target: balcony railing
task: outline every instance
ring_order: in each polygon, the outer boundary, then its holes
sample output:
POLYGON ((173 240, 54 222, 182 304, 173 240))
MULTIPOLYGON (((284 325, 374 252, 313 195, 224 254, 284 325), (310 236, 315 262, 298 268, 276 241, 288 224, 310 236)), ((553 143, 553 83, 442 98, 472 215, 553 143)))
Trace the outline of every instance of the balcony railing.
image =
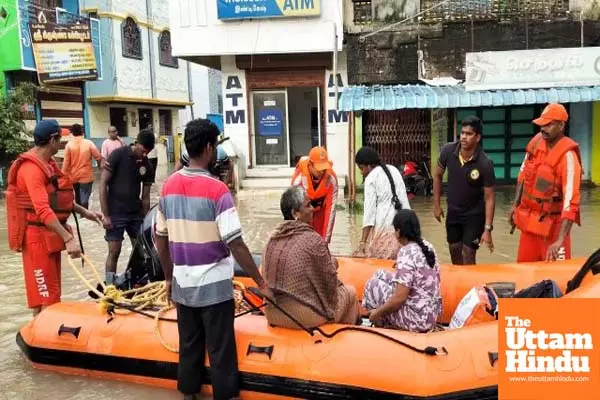
MULTIPOLYGON (((535 20, 551 20, 564 18, 568 16, 569 6, 569 0, 452 0, 436 7, 442 0, 420 0, 420 10, 426 10, 433 7, 433 9, 423 14, 421 23, 457 22, 476 21, 516 21, 524 19, 535 20)), ((354 25, 364 25, 373 22, 373 7, 377 5, 377 0, 352 0, 354 11, 354 25)))

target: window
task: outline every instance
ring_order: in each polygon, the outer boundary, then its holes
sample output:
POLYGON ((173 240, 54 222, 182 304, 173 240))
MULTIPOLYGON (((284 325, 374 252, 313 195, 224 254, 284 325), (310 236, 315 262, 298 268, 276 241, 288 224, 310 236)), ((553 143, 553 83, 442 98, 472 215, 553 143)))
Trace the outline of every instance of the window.
POLYGON ((98 17, 98 13, 96 12, 89 12, 88 14, 88 18, 93 19, 99 19, 98 17))
POLYGON ((172 114, 171 110, 159 109, 159 134, 162 136, 172 136, 173 132, 172 131, 172 114))
POLYGON ((178 59, 172 56, 172 51, 170 33, 167 29, 160 34, 158 39, 159 43, 159 61, 160 65, 169 67, 178 68, 178 59))
POLYGON ((142 60, 142 51, 141 32, 136 22, 130 16, 123 21, 121 26, 122 36, 122 53, 123 57, 133 58, 142 60))

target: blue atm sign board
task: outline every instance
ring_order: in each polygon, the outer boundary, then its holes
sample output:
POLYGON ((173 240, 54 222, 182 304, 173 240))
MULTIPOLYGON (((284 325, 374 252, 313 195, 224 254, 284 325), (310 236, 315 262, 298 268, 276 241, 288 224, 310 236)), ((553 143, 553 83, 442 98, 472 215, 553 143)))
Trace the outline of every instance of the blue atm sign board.
POLYGON ((321 0, 217 0, 218 19, 222 20, 245 19, 271 18, 286 17, 310 17, 319 16, 321 11, 321 0))

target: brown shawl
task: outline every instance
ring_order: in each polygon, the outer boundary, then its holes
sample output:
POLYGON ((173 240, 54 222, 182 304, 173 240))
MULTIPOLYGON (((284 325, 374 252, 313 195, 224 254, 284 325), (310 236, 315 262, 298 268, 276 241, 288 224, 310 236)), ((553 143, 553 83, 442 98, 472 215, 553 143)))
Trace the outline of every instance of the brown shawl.
POLYGON ((329 320, 333 320, 338 301, 337 290, 338 282, 337 273, 326 243, 316 231, 309 225, 300 221, 286 221, 278 226, 270 238, 265 250, 263 261, 264 275, 270 288, 275 295, 284 294, 309 307, 329 320))

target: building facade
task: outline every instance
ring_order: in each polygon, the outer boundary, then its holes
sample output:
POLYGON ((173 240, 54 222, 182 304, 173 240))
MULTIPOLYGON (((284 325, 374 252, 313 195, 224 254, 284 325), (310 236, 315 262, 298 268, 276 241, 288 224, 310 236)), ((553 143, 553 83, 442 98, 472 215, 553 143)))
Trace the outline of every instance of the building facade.
MULTIPOLYGON (((98 32, 99 22, 79 15, 79 5, 77 0, 0 0, 0 79, 0 96, 21 82, 33 82, 39 86, 38 97, 34 104, 25 105, 27 109, 25 120, 28 129, 32 129, 37 121, 50 118, 57 119, 62 128, 69 128, 73 123, 88 124, 88 115, 85 100, 85 81, 80 77, 84 71, 79 69, 66 53, 60 50, 47 51, 52 45, 50 40, 32 40, 30 25, 35 24, 43 24, 39 32, 46 31, 56 33, 79 24, 88 26, 91 34, 91 43, 69 43, 67 48, 69 52, 83 54, 86 58, 91 73, 86 79, 94 79, 102 74, 101 66, 96 62, 99 58, 101 44, 98 32), (46 46, 44 64, 39 72, 34 49, 34 42, 40 46, 46 46), (52 70, 57 71, 48 73, 45 69, 52 70), (70 63, 64 63, 66 58, 70 63)), ((56 157, 60 159, 62 155, 62 150, 56 157)), ((65 136, 63 142, 67 141, 69 136, 65 136)))
POLYGON ((222 89, 221 72, 217 70, 200 65, 183 61, 187 64, 189 79, 189 88, 193 104, 179 112, 179 118, 180 126, 178 132, 183 133, 187 123, 193 119, 200 118, 205 118, 211 114, 222 114, 223 108, 222 89))
POLYGON ((337 97, 347 83, 347 66, 344 45, 342 0, 312 0, 255 2, 251 1, 187 0, 171 0, 170 8, 173 54, 177 57, 216 69, 221 71, 223 114, 225 135, 231 138, 228 149, 238 157, 240 175, 248 177, 241 185, 249 187, 258 182, 273 187, 273 182, 265 178, 280 178, 280 184, 288 184, 294 167, 300 157, 307 154, 311 147, 321 145, 326 146, 343 185, 349 170, 349 144, 348 115, 336 109, 337 97), (199 40, 188 40, 192 36, 199 40))
POLYGON ((108 127, 112 125, 116 127, 122 137, 129 142, 133 140, 142 128, 153 127, 155 134, 164 139, 158 141, 157 149, 160 165, 172 160, 173 148, 173 136, 180 128, 179 111, 191 104, 188 88, 188 72, 186 63, 178 60, 171 52, 171 33, 169 27, 168 0, 130 0, 126 1, 84 0, 81 5, 82 13, 100 20, 100 29, 103 40, 102 57, 103 75, 101 80, 87 83, 87 101, 89 105, 89 121, 86 129, 92 139, 99 143, 106 138, 108 127))
POLYGON ((483 146, 494 162, 496 175, 501 183, 514 183, 523 158, 526 143, 537 131, 531 121, 550 102, 563 102, 572 116, 566 132, 581 145, 584 180, 600 183, 600 135, 599 124, 600 76, 595 69, 600 23, 592 19, 585 8, 586 2, 563 0, 521 2, 500 0, 451 1, 413 0, 406 1, 384 0, 348 1, 344 10, 350 86, 342 95, 340 109, 352 112, 356 146, 368 144, 378 148, 388 162, 398 165, 410 158, 429 156, 434 164, 442 145, 455 139, 460 129, 460 122, 466 115, 477 115, 484 121, 483 146))

